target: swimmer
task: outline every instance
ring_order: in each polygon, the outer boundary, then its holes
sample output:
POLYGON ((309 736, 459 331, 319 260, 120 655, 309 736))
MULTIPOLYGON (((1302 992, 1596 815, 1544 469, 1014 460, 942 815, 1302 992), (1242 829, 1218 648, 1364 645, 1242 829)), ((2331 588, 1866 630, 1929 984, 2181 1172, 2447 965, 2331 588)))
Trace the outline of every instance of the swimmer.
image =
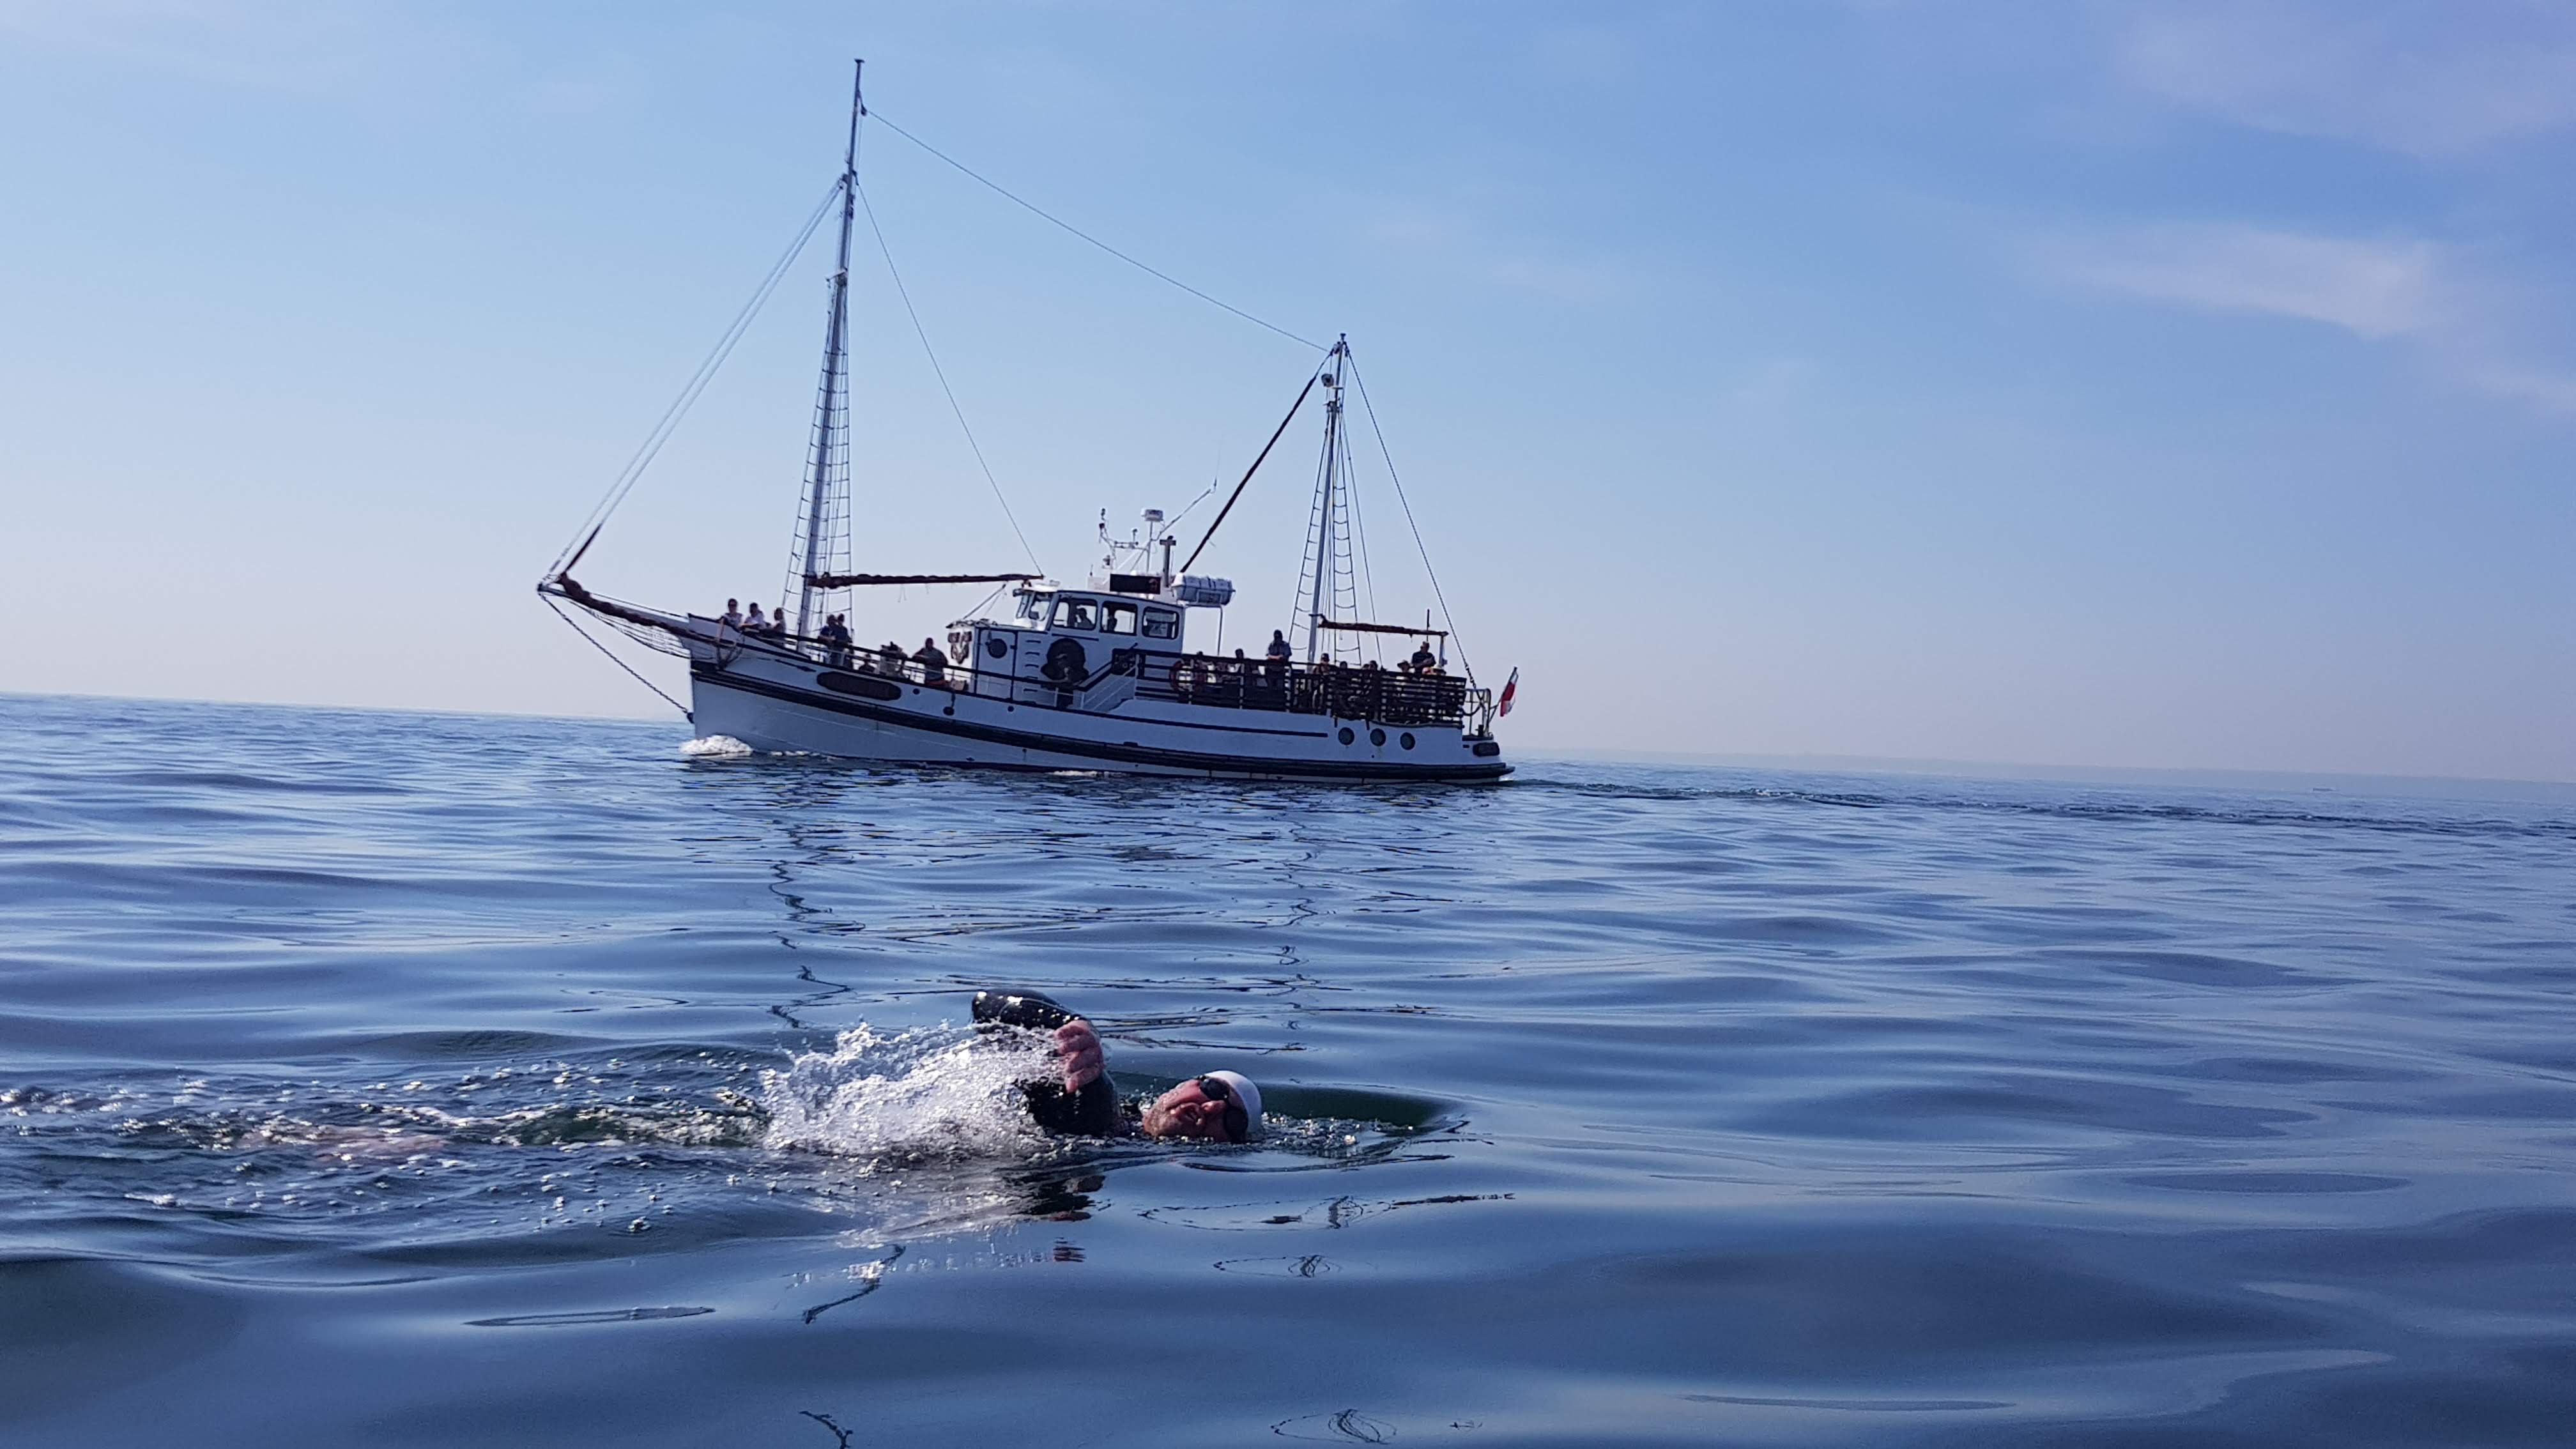
POLYGON ((1103 1047, 1092 1025, 1039 992, 978 992, 972 1008, 976 1021, 1051 1032, 1062 1084, 1039 1082, 1029 1086, 1030 1109, 1040 1126, 1051 1132, 1099 1136, 1139 1135, 1152 1138, 1244 1142, 1259 1134, 1262 1122, 1261 1094, 1246 1076, 1226 1069, 1188 1079, 1148 1102, 1120 1103, 1106 1073, 1103 1047))

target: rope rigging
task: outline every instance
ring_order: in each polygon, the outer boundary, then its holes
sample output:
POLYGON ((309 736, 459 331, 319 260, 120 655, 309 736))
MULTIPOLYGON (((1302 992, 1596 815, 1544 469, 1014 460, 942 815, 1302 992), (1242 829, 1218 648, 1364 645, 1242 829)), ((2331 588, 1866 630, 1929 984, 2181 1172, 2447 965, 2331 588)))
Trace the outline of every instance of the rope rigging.
MULTIPOLYGON (((1369 561, 1364 522, 1358 490, 1345 482, 1345 494, 1352 544, 1350 554, 1358 587, 1356 602, 1364 618, 1373 619, 1379 616, 1374 595, 1373 574, 1369 561)), ((1344 477, 1348 479, 1355 473, 1346 429, 1342 439, 1344 477)))
POLYGON ((541 597, 550 609, 579 635, 618 667, 674 708, 687 720, 694 724, 693 713, 618 656, 592 635, 575 619, 564 612, 551 596, 541 593, 541 597))
MULTIPOLYGON (((921 344, 973 454, 1026 557, 1042 568, 968 423, 893 258, 881 224, 865 192, 851 176, 838 177, 629 460, 550 565, 548 577, 563 574, 587 551, 616 509, 622 505, 765 306, 847 186, 866 212, 881 254, 921 344)), ((872 107, 856 112, 877 121, 923 151, 1009 201, 1113 257, 1219 309, 1291 341, 1321 351, 1321 345, 1211 295, 1103 241, 1020 196, 916 136, 872 107)))
POLYGON ((1184 575, 1195 563, 1231 511, 1234 505, 1295 417, 1323 373, 1323 364, 1319 364, 1288 412, 1232 492, 1205 534, 1179 569, 1184 575))
POLYGON ((548 570, 549 576, 562 574, 597 535, 615 509, 620 506, 750 326, 840 196, 841 181, 838 177, 760 284, 592 511, 586 516, 548 570))
POLYGON ((1319 351, 1326 347, 1225 302, 1151 266, 1068 223, 1005 188, 915 136, 873 108, 867 114, 930 155, 1019 206, 1115 258, 1239 318, 1303 346, 1319 351))
POLYGON ((1447 604, 1407 497, 1403 489, 1366 388, 1353 359, 1345 355, 1344 368, 1361 397, 1388 471, 1389 479, 1394 488, 1423 562, 1444 622, 1450 626, 1452 642, 1457 645, 1461 670, 1472 681, 1474 674, 1462 641, 1457 635, 1454 615, 1447 604))
POLYGON ((1166 524, 1167 529, 1176 532, 1181 524, 1195 511, 1198 506, 1214 495, 1217 489, 1222 486, 1221 479, 1212 481, 1210 487, 1195 498, 1166 524))
MULTIPOLYGON (((891 255, 883 230, 863 187, 854 188, 888 270, 927 357, 972 452, 993 493, 1031 565, 1043 574, 1044 568, 1021 529, 962 410, 891 255)), ((870 116, 889 126, 882 118, 870 112, 870 116)))

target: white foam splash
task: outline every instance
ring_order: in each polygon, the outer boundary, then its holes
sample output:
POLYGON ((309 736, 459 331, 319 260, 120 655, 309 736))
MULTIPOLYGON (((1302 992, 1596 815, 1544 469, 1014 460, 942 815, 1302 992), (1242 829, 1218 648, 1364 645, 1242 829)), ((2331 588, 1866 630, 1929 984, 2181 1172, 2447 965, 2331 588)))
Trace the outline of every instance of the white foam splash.
POLYGON ((744 742, 729 736, 714 735, 689 740, 680 747, 681 755, 690 758, 736 758, 750 755, 755 752, 744 742))
POLYGON ((1019 1083, 1053 1073, 1053 1060, 1036 1036, 1010 1032, 987 1038, 959 1026, 917 1028, 883 1037, 864 1024, 841 1034, 831 1051, 796 1054, 785 1069, 762 1072, 761 1100, 770 1118, 763 1145, 825 1152, 860 1160, 863 1170, 940 1161, 1030 1157, 1044 1150, 1048 1141, 1030 1118, 1019 1083))

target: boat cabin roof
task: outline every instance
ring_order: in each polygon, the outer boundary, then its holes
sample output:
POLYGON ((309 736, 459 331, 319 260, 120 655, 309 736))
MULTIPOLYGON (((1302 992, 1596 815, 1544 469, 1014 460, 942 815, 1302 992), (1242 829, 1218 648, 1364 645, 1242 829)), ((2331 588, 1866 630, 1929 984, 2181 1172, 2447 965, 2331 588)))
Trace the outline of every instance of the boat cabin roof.
POLYGON ((1183 635, 1184 609, 1181 603, 1142 596, 1048 585, 1030 585, 1014 590, 1016 605, 1013 618, 985 621, 997 626, 1075 635, 1135 636, 1148 641, 1164 641, 1176 649, 1183 635))

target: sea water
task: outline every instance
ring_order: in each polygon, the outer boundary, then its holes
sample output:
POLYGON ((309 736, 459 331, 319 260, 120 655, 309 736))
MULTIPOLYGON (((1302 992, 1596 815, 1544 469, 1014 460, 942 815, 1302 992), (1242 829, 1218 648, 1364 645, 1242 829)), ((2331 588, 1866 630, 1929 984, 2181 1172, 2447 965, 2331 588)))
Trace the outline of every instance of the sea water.
POLYGON ((0 697, 0 1443, 48 1445, 1637 1444, 2567 1444, 2576 1425, 2576 798, 2550 789, 2050 782, 1547 762, 1493 788, 1324 788, 872 769, 685 745, 685 727, 0 697), (1044 1048, 972 1033, 966 1000, 988 983, 1042 987, 1097 1023, 1129 1091, 1232 1065, 1269 1091, 1272 1133, 1243 1147, 1057 1142, 1030 1130, 1017 1095, 1044 1048))

